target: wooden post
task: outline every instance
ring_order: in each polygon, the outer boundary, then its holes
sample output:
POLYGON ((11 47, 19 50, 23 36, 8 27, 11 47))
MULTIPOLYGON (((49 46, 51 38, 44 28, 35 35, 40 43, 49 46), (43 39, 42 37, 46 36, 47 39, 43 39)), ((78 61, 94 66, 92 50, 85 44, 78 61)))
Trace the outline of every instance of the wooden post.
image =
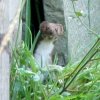
POLYGON ((10 74, 9 75, 10 69, 9 57, 9 53, 8 55, 7 50, 4 50, 0 56, 0 100, 9 100, 9 76, 10 74))
MULTIPOLYGON (((20 0, 0 0, 0 37, 1 37, 4 36, 5 33, 9 33, 10 36, 11 36, 10 33, 13 32, 14 31, 11 31, 9 32, 9 26, 12 21, 14 18, 18 9, 20 2, 20 0)), ((8 46, 5 46, 7 47, 3 49, 2 52, 1 54, 0 52, 0 100, 8 100, 10 99, 9 94, 10 92, 9 91, 10 81, 9 83, 10 73, 10 56, 8 48, 8 46)), ((2 39, 0 38, 0 49, 2 46, 2 39)), ((13 27, 13 30, 18 30, 17 29, 17 27, 14 29, 13 27)), ((16 22, 14 25, 18 26, 18 25, 16 22)), ((13 25, 11 26, 15 27, 13 25)))

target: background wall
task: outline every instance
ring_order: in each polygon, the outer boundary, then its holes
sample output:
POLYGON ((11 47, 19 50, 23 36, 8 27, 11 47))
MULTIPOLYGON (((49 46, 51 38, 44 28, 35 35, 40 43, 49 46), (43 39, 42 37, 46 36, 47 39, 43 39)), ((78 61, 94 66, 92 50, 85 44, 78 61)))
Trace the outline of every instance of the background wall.
POLYGON ((73 2, 75 6, 76 12, 79 12, 83 15, 81 16, 80 17, 81 21, 82 19, 83 24, 81 23, 75 15, 75 13, 73 9, 73 5, 71 0, 63 0, 64 6, 64 11, 66 23, 69 23, 65 25, 68 30, 68 44, 69 56, 72 61, 77 61, 83 58, 89 50, 94 43, 95 43, 96 37, 96 36, 92 34, 93 33, 88 30, 89 28, 94 31, 98 33, 99 35, 100 29, 100 22, 99 24, 100 20, 100 9, 99 11, 100 7, 100 0, 78 0, 74 2, 73 2))

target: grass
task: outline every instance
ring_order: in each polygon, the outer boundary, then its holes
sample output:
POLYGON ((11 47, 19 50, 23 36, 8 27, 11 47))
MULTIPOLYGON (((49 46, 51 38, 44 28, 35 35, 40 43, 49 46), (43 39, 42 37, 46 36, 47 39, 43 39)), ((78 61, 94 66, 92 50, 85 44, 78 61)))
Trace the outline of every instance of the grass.
POLYGON ((99 56, 100 52, 98 51, 100 47, 100 38, 94 45, 88 53, 84 58, 83 60, 75 64, 67 64, 66 67, 62 68, 64 69, 59 71, 56 69, 58 68, 57 65, 53 65, 51 66, 51 70, 49 70, 45 68, 43 69, 39 68, 39 67, 36 63, 32 53, 25 44, 24 42, 18 46, 18 47, 13 50, 13 54, 11 66, 11 77, 10 81, 11 87, 10 94, 11 100, 67 100, 99 100, 100 98, 100 74, 99 76, 100 70, 100 60, 99 56), (42 75, 46 75, 44 74, 48 73, 48 78, 43 83, 42 76, 42 75))

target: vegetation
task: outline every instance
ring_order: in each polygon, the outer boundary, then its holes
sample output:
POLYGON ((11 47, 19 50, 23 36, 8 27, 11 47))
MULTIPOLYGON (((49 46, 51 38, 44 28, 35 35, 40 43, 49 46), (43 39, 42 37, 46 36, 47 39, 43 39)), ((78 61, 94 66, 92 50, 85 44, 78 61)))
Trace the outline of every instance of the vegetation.
POLYGON ((98 52, 99 50, 100 40, 98 40, 93 47, 84 58, 82 61, 78 62, 75 64, 68 64, 60 71, 57 70, 57 67, 51 70, 51 72, 46 69, 39 69, 38 65, 35 62, 34 58, 32 54, 25 44, 23 43, 16 48, 13 53, 11 71, 11 100, 33 100, 31 99, 38 100, 67 100, 99 100, 100 96, 100 74, 99 76, 100 70, 100 60, 99 56, 98 56, 100 52, 98 52), (42 74, 49 73, 48 79, 47 79, 44 84, 43 82, 39 73, 40 72, 44 73, 42 74), (54 76, 55 74, 55 78, 54 76))
MULTIPOLYGON (((26 26, 26 36, 25 41, 24 41, 15 48, 14 47, 12 57, 11 62, 10 86, 10 96, 11 100, 99 100, 100 98, 100 74, 99 76, 100 70, 100 37, 94 32, 90 29, 90 27, 89 25, 88 31, 96 36, 97 38, 96 42, 94 43, 92 47, 82 60, 78 61, 75 63, 74 64, 70 62, 60 70, 58 70, 58 66, 56 65, 51 65, 51 69, 41 68, 37 65, 33 55, 32 53, 34 49, 36 43, 40 32, 37 35, 32 44, 32 38, 30 28, 30 23, 28 22, 30 18, 30 17, 27 16, 29 14, 26 14, 26 17, 27 21, 26 26), (45 80, 41 80, 43 75, 47 75, 46 76, 45 80), (31 48, 30 50, 29 44, 31 41, 31 48), (27 36, 30 36, 28 40, 27 37, 27 36), (27 34, 31 34, 29 35, 27 35, 27 34)), ((76 0, 72 0, 72 2, 75 14, 80 22, 85 26, 81 19, 79 18, 82 16, 81 12, 77 12, 75 9, 74 2, 78 1, 76 0)), ((28 4, 30 5, 30 3, 28 3, 29 0, 27 0, 27 6, 26 5, 27 10, 29 7, 27 8, 28 4)))

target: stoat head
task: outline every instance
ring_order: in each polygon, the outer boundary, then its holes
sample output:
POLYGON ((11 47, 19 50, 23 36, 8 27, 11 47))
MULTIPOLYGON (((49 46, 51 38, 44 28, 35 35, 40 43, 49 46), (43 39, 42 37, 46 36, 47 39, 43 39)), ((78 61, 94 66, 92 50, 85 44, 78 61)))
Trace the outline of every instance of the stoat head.
POLYGON ((41 35, 43 39, 51 40, 55 40, 54 41, 58 39, 59 36, 63 35, 64 30, 62 24, 50 23, 46 21, 43 21, 40 25, 40 30, 42 34, 41 35))

